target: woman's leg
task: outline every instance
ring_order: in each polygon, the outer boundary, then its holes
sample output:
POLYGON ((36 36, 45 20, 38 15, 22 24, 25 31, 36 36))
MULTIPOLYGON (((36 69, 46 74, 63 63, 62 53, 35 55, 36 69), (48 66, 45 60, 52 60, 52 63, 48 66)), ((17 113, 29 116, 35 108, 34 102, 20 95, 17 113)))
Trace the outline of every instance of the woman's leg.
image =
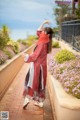
POLYGON ((31 99, 32 101, 33 97, 33 90, 32 89, 28 87, 28 90, 25 90, 25 94, 24 98, 23 109, 25 109, 29 103, 31 99))

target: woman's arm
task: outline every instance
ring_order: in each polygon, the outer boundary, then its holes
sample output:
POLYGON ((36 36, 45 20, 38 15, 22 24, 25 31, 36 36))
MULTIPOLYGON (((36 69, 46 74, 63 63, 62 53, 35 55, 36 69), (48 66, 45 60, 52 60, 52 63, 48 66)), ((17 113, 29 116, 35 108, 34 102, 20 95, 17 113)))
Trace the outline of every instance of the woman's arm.
POLYGON ((44 24, 49 24, 51 22, 48 20, 46 20, 39 26, 38 31, 42 31, 43 29, 44 24))
POLYGON ((44 28, 45 23, 46 24, 50 24, 50 21, 49 20, 45 20, 39 27, 37 30, 37 36, 40 36, 41 33, 44 28))
POLYGON ((43 48, 43 44, 40 44, 40 46, 39 44, 33 54, 30 55, 26 54, 21 55, 24 57, 24 61, 27 62, 27 63, 36 61, 39 56, 41 53, 43 48))

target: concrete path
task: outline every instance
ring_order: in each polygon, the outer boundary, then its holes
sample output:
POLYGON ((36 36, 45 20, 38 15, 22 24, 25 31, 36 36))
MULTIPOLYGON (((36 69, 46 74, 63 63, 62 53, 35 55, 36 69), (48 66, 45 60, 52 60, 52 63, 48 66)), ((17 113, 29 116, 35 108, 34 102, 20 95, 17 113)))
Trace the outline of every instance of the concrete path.
MULTIPOLYGON (((40 108, 36 106, 35 107, 32 100, 31 103, 27 106, 26 110, 23 110, 22 106, 23 104, 24 99, 23 98, 22 94, 24 86, 24 81, 27 71, 29 67, 29 64, 25 63, 18 74, 17 75, 14 79, 8 90, 7 90, 5 94, 0 102, 0 112, 3 111, 9 111, 9 120, 54 120, 52 112, 52 110, 49 98, 48 92, 46 92, 46 98, 44 102, 44 107, 42 108, 40 108)), ((5 120, 7 120, 6 118, 5 120)), ((1 117, 1 114, 0 116, 1 117)), ((1 120, 3 119, 0 119, 1 120)))

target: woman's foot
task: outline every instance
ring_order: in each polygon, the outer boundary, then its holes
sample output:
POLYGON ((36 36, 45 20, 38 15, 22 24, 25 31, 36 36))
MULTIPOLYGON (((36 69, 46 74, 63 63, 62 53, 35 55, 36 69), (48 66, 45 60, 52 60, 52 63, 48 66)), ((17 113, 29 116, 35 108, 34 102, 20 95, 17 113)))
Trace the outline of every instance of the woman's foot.
POLYGON ((33 104, 42 108, 43 106, 43 102, 36 102, 33 104))
POLYGON ((25 109, 29 103, 29 99, 27 97, 24 99, 23 108, 24 109, 25 109))

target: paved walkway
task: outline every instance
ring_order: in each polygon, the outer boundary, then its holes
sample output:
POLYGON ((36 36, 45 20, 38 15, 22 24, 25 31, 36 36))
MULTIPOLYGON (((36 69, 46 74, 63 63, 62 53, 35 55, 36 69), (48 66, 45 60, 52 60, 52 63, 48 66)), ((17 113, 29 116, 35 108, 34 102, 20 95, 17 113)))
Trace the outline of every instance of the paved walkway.
POLYGON ((22 94, 24 85, 24 81, 29 65, 30 64, 25 63, 18 74, 17 75, 13 81, 11 85, 8 90, 7 90, 5 94, 0 102, 0 111, 9 111, 9 120, 54 120, 51 107, 49 98, 48 91, 46 94, 46 98, 44 103, 44 107, 43 109, 36 106, 35 107, 32 100, 31 103, 27 106, 26 110, 23 110, 22 107, 24 99, 23 98, 22 94))

